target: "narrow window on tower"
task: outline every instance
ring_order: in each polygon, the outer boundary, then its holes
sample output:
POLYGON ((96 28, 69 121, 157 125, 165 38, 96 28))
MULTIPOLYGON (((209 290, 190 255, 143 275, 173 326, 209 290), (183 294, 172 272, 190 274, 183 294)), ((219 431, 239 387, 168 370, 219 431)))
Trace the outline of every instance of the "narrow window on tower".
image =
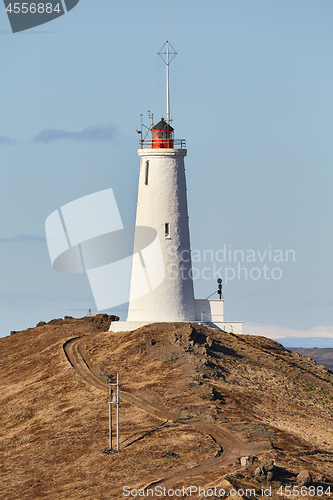
POLYGON ((149 169, 149 162, 147 159, 145 167, 145 185, 148 185, 149 169))
POLYGON ((169 223, 165 223, 165 238, 170 238, 170 225, 169 223))

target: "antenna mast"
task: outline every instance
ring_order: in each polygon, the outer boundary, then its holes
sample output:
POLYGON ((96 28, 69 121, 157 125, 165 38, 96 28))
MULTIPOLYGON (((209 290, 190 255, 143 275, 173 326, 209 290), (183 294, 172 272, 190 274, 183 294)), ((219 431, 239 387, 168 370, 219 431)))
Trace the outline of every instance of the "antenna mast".
POLYGON ((158 54, 164 62, 166 65, 166 76, 167 106, 167 118, 166 120, 169 125, 170 122, 170 104, 169 81, 169 66, 173 59, 176 57, 177 53, 174 49, 172 45, 167 41, 166 42, 158 53, 158 54))
POLYGON ((167 40, 166 45, 166 62, 167 80, 166 84, 167 94, 167 122, 169 125, 170 121, 170 108, 169 89, 169 43, 167 40))

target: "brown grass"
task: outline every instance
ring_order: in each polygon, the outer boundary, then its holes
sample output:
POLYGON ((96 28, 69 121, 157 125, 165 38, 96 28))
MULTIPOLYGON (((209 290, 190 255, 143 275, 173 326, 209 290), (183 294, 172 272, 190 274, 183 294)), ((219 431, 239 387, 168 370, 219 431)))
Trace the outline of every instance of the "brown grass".
POLYGON ((275 342, 264 338, 234 335, 185 324, 156 324, 131 332, 119 334, 107 332, 108 318, 101 314, 95 318, 57 320, 48 325, 24 331, 0 340, 1 428, 0 444, 1 450, 1 499, 98 500, 123 497, 122 489, 126 484, 135 489, 161 479, 161 484, 217 486, 228 479, 228 484, 243 485, 255 484, 253 476, 254 465, 245 468, 224 462, 220 446, 212 436, 215 429, 224 429, 246 444, 270 440, 274 446, 258 459, 274 458, 276 465, 287 470, 289 474, 272 483, 277 487, 282 482, 294 484, 296 474, 302 469, 309 469, 313 475, 325 474, 331 482, 333 458, 332 417, 333 404, 332 373, 308 360, 288 351, 275 342), (153 406, 172 413, 173 418, 159 418, 125 401, 121 401, 121 451, 109 456, 100 452, 108 446, 108 414, 107 393, 83 381, 70 364, 62 348, 66 340, 81 336, 86 337, 86 355, 93 373, 107 372, 120 373, 121 390, 145 400, 153 406), (176 453, 179 457, 161 457, 168 451, 176 453), (237 469, 245 477, 237 478, 237 469))

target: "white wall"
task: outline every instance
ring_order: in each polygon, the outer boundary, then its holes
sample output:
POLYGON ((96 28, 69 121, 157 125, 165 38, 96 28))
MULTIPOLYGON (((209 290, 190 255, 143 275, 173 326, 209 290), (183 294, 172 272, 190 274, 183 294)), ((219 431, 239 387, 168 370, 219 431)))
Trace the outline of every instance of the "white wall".
POLYGON ((127 321, 170 321, 181 320, 190 321, 196 319, 194 300, 193 282, 191 272, 190 242, 187 205, 186 183, 184 161, 187 151, 172 149, 140 149, 139 154, 141 161, 136 222, 136 226, 148 226, 154 228, 157 232, 161 247, 165 269, 161 270, 161 256, 158 251, 150 253, 145 263, 146 269, 142 271, 142 260, 134 258, 133 263, 130 302, 127 321), (151 276, 161 276, 165 272, 165 278, 161 284, 154 288, 147 275, 147 269, 151 276), (170 236, 165 238, 165 223, 169 224, 170 236), (146 164, 149 160, 148 184, 146 184, 146 164), (147 293, 147 286, 151 290, 147 293))
POLYGON ((207 299, 196 299, 195 301, 196 319, 199 321, 209 321, 216 322, 214 321, 224 322, 224 300, 219 300, 215 299, 211 300, 207 299))

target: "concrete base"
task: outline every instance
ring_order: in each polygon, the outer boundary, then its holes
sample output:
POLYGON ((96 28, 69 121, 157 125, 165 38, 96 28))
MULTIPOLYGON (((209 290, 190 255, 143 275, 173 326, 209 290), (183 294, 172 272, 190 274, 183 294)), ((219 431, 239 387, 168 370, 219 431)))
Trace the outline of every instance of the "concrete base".
MULTIPOLYGON (((199 321, 183 321, 175 320, 175 322, 187 323, 196 324, 200 324, 213 329, 222 330, 227 332, 238 333, 242 333, 242 322, 237 321, 229 322, 221 322, 199 321)), ((111 323, 109 331, 116 332, 122 332, 133 331, 141 327, 146 325, 156 323, 160 323, 155 321, 116 321, 111 323)))
POLYGON ((210 327, 212 328, 216 328, 223 331, 238 334, 242 334, 242 328, 243 322, 241 321, 233 321, 229 322, 225 321, 221 322, 217 321, 213 321, 211 324, 215 325, 210 327))

